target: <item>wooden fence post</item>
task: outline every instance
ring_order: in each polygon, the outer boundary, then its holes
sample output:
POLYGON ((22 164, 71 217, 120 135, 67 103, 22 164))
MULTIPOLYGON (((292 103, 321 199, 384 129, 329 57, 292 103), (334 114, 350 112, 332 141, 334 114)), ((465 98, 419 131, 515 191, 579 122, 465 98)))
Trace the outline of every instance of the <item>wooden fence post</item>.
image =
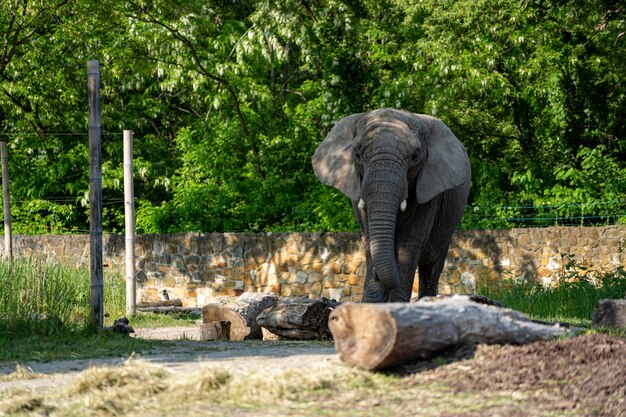
POLYGON ((0 155, 2 167, 2 190, 3 196, 4 218, 4 238, 5 242, 4 245, 5 249, 4 256, 5 260, 11 261, 13 254, 12 236, 11 217, 10 197, 9 186, 8 156, 7 147, 7 142, 3 140, 0 144, 0 155))
POLYGON ((88 127, 89 131, 90 179, 89 193, 90 197, 90 260, 91 292, 90 317, 92 326, 100 329, 103 325, 103 267, 102 244, 102 182, 101 159, 101 137, 100 114, 100 75, 99 68, 100 64, 98 60, 90 60, 87 64, 89 106, 88 127))
POLYGON ((123 142, 124 180, 125 212, 125 259, 126 281, 126 314, 132 316, 136 315, 136 291, 135 260, 134 241, 135 235, 134 228, 135 224, 134 217, 134 194, 133 171, 133 132, 129 130, 124 130, 123 142))

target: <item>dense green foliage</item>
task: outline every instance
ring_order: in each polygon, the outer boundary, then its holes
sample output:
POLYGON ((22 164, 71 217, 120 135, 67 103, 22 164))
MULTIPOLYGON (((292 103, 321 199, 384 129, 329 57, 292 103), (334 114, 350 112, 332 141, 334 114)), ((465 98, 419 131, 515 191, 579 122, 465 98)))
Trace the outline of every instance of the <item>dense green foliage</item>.
POLYGON ((9 142, 14 231, 18 233, 70 233, 88 229, 88 173, 86 63, 91 58, 101 60, 105 232, 123 231, 122 129, 135 131, 135 184, 138 232, 300 230, 355 230, 348 199, 314 179, 309 157, 334 123, 345 115, 379 107, 393 107, 440 117, 466 145, 472 161, 473 184, 464 227, 610 223, 624 219, 626 183, 626 20, 623 3, 616 0, 507 0, 413 1, 384 0, 186 1, 143 0, 98 2, 58 0, 47 2, 0 2, 0 138, 9 142))

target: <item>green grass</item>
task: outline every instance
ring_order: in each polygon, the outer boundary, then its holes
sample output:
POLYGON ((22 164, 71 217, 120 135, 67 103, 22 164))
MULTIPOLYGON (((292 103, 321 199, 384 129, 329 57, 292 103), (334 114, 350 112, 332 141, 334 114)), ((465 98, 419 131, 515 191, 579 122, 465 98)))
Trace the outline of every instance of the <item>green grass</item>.
POLYGON ((196 321, 202 317, 200 315, 188 313, 173 313, 163 314, 139 312, 135 317, 131 318, 131 325, 138 327, 149 327, 154 328, 158 327, 183 326, 196 326, 196 321))
POLYGON ((92 332, 86 331, 73 333, 60 333, 45 337, 40 335, 22 336, 18 338, 12 338, 0 337, 0 362, 5 361, 17 362, 30 361, 45 361, 79 359, 90 359, 104 357, 127 357, 135 353, 143 353, 156 350, 165 345, 170 345, 174 342, 159 341, 131 338, 107 332, 92 332))
POLYGON ((558 286, 546 288, 540 284, 534 283, 517 282, 513 280, 505 281, 483 285, 477 288, 477 293, 500 301, 508 307, 522 312, 535 319, 550 321, 564 321, 580 326, 589 326, 594 307, 599 299, 615 299, 624 298, 626 291, 626 271, 620 268, 611 273, 587 274, 581 274, 573 269, 566 273, 558 286))
MULTIPOLYGON (((167 343, 135 339, 92 329, 89 324, 90 284, 88 268, 76 268, 34 259, 17 259, 9 263, 0 262, 0 361, 12 360, 51 360, 63 358, 89 358, 105 356, 127 356, 134 352, 142 352, 167 343)), ((125 279, 106 270, 104 280, 104 298, 105 326, 112 324, 113 320, 125 315, 125 279)), ((173 315, 169 317, 154 314, 140 315, 131 319, 131 325, 138 327, 150 327, 191 324, 193 320, 187 315, 173 315)))
MULTIPOLYGON (((48 335, 61 332, 70 333, 85 329, 89 322, 90 284, 89 271, 85 268, 76 268, 34 259, 18 259, 8 263, 0 262, 0 337, 15 337, 29 335, 48 335)), ((104 311, 111 321, 124 315, 125 307, 125 281, 120 277, 107 272, 104 277, 104 311)))
MULTIPOLYGON (((10 263, 0 263, 0 360, 50 360, 62 358, 80 358, 128 355, 134 352, 140 353, 171 342, 159 342, 134 339, 95 330, 89 327, 90 280, 88 270, 35 260, 15 260, 10 263)), ((545 288, 541 285, 510 280, 477 288, 476 292, 501 301, 508 307, 521 311, 536 319, 551 321, 565 321, 581 327, 589 327, 591 315, 596 302, 602 298, 623 298, 626 293, 626 271, 619 269, 612 273, 600 274, 583 273, 574 265, 564 273, 562 284, 555 288, 545 288)), ((104 309, 106 314, 105 325, 110 325, 114 319, 125 316, 125 281, 123 277, 106 271, 104 278, 104 309)), ((198 317, 187 314, 166 314, 140 313, 130 320, 133 327, 192 326, 198 317)))

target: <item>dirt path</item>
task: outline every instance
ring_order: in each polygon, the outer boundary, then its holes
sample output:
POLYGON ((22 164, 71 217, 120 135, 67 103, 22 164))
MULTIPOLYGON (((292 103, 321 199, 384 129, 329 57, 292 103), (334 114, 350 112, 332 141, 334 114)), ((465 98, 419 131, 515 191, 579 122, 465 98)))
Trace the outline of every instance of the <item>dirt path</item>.
MULTIPOLYGON (((171 346, 141 356, 150 366, 125 362, 126 358, 57 361, 49 363, 27 363, 34 373, 33 377, 0 382, 0 415, 48 415, 48 410, 58 410, 51 415, 73 415, 70 411, 86 401, 97 401, 97 406, 91 415, 150 415, 221 416, 225 415, 258 416, 403 416, 490 417, 501 416, 526 417, 561 416, 626 417, 626 338, 601 334, 589 334, 570 339, 519 346, 488 346, 466 347, 449 356, 409 364, 386 373, 371 373, 355 370, 341 363, 330 342, 249 341, 243 342, 204 342, 194 340, 191 328, 137 330, 137 337, 181 340, 171 346), (121 365, 115 368, 100 365, 121 365)), ((0 376, 11 373, 15 367, 0 366, 0 376)))
MULTIPOLYGON (((227 341, 213 341, 209 342, 197 340, 197 329, 190 327, 165 327, 167 328, 136 329, 136 337, 147 339, 164 340, 178 340, 175 346, 165 347, 158 352, 152 352, 141 355, 144 360, 162 366, 175 373, 191 373, 200 367, 217 366, 224 367, 235 373, 247 372, 264 368, 287 369, 294 367, 305 367, 326 362, 339 361, 331 342, 316 342, 282 341, 275 342, 259 341, 233 342, 227 341)), ((9 381, 0 381, 0 390, 4 388, 19 388, 44 390, 68 383, 81 372, 89 368, 107 365, 118 365, 126 361, 127 357, 82 359, 47 362, 28 362, 21 365, 42 377, 30 379, 9 381)), ((9 374, 15 371, 15 364, 0 364, 0 376, 9 374)))

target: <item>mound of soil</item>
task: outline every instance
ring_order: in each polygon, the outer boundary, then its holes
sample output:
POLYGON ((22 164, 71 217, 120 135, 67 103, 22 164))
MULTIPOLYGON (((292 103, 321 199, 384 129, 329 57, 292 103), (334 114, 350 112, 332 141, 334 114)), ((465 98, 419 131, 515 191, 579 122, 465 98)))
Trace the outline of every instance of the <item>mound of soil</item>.
POLYGON ((517 392, 530 395, 529 400, 545 410, 562 410, 564 416, 577 413, 587 416, 626 417, 626 339, 602 334, 589 334, 554 342, 538 342, 522 346, 477 346, 472 358, 415 375, 415 379, 422 383, 435 382, 443 384, 458 392, 494 391, 517 392))

